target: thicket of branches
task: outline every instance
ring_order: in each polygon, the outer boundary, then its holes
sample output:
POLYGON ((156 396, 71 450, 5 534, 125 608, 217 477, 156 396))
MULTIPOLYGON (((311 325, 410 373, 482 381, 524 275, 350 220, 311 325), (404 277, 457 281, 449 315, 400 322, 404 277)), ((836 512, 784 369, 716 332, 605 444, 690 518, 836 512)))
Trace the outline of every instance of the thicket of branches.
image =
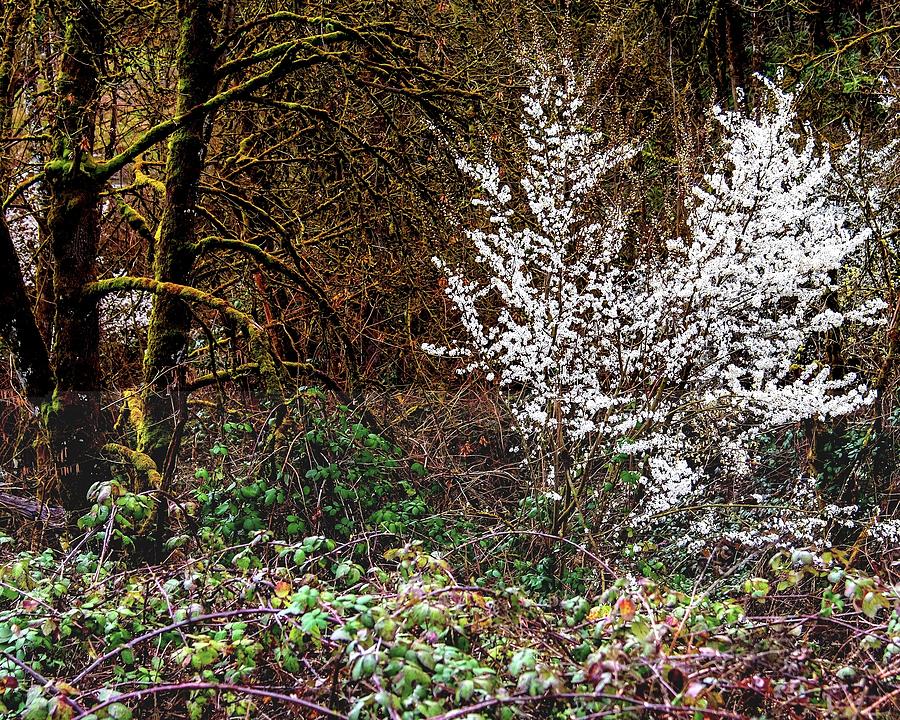
POLYGON ((870 3, 848 8, 740 7, 731 3, 623 4, 574 6, 549 23, 538 4, 510 13, 496 5, 335 6, 317 15, 289 5, 187 2, 140 7, 79 1, 69 4, 7 3, 4 17, 3 110, 4 144, 4 337, 12 359, 9 394, 42 413, 44 441, 10 432, 4 456, 33 467, 32 446, 47 447, 46 486, 69 507, 84 506, 87 488, 106 471, 100 448, 108 441, 149 456, 166 484, 170 481, 191 392, 240 380, 275 399, 292 383, 323 382, 348 394, 375 385, 435 385, 443 377, 420 351, 421 341, 452 328, 455 319, 441 299, 439 275, 426 258, 455 252, 457 229, 470 214, 454 157, 488 138, 501 165, 518 163, 517 100, 527 79, 516 53, 533 42, 593 58, 587 100, 604 103, 601 129, 622 136, 638 127, 643 135, 634 167, 631 252, 651 252, 661 226, 678 232, 686 221, 685 188, 702 173, 711 130, 701 119, 713 97, 742 109, 753 105, 752 72, 787 67, 788 81, 811 81, 802 101, 820 107, 816 130, 835 140, 841 116, 859 117, 866 142, 879 131, 878 95, 891 90, 891 11, 870 3))

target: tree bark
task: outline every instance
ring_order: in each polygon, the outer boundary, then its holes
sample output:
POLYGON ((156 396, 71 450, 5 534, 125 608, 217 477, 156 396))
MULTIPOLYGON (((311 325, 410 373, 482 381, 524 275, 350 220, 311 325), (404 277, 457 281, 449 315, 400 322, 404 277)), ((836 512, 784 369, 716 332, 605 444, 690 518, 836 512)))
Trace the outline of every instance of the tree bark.
MULTIPOLYGON (((37 325, 25 284, 21 266, 4 213, 0 212, 0 340, 9 347, 25 393, 35 404, 43 401, 52 393, 53 379, 47 349, 37 325)), ((18 35, 24 19, 23 11, 16 5, 9 5, 3 17, 3 44, 0 50, 0 135, 8 135, 11 127, 14 85, 13 72, 18 35)), ((0 178, 4 178, 0 194, 6 196, 9 171, 5 158, 0 158, 0 178)))
POLYGON ((65 34, 57 79, 52 157, 45 167, 45 179, 49 197, 47 221, 52 259, 55 309, 52 326, 51 360, 56 374, 55 394, 45 413, 63 504, 69 510, 87 506, 87 491, 101 476, 100 439, 100 352, 99 311, 97 298, 83 292, 84 285, 96 280, 99 239, 99 196, 102 185, 92 174, 99 63, 104 51, 104 35, 96 4, 85 0, 68 3, 65 34))
POLYGON ((48 398, 53 388, 53 379, 46 347, 39 331, 30 305, 19 262, 5 218, 0 217, 0 338, 10 349, 26 395, 34 404, 39 404, 48 398))
POLYGON ((742 97, 742 93, 746 88, 746 78, 747 58, 745 48, 745 42, 744 21, 742 17, 740 7, 730 1, 725 4, 723 15, 723 38, 730 85, 734 108, 738 110, 745 109, 745 103, 742 97))
MULTIPOLYGON (((179 127, 170 137, 166 170, 166 202, 153 251, 153 277, 159 281, 190 285, 193 267, 196 259, 196 206, 199 181, 204 165, 211 115, 203 114, 179 127)), ((191 321, 190 308, 181 298, 158 294, 154 299, 144 363, 144 421, 138 429, 138 448, 162 467, 173 435, 174 423, 182 392, 178 386, 176 368, 182 361, 186 350, 191 321)), ((209 100, 215 94, 215 34, 213 25, 217 3, 207 0, 179 0, 177 11, 181 32, 176 57, 178 77, 177 117, 209 100)))

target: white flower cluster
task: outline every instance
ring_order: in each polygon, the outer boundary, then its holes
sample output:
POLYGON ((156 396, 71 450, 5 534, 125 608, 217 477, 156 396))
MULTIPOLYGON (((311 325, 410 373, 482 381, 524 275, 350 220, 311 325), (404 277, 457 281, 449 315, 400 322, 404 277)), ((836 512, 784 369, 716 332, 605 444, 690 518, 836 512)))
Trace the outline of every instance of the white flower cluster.
POLYGON ((864 511, 857 504, 843 505, 823 502, 816 479, 800 476, 784 496, 773 496, 762 494, 751 496, 756 504, 744 503, 736 505, 727 513, 719 507, 706 508, 687 519, 681 519, 682 531, 668 527, 670 540, 667 546, 669 552, 676 550, 683 554, 694 554, 724 541, 749 549, 772 549, 811 548, 817 550, 825 550, 840 542, 840 535, 849 531, 856 534, 865 533, 870 547, 886 550, 896 549, 900 544, 900 520, 885 517, 878 511, 864 511))
POLYGON ((894 83, 886 76, 881 76, 879 79, 880 90, 877 94, 877 98, 880 106, 887 111, 893 109, 897 103, 897 100, 900 95, 900 86, 894 83))
POLYGON ((752 469, 757 434, 780 424, 848 414, 872 400, 872 394, 853 373, 834 376, 813 348, 814 333, 827 333, 848 323, 874 319, 885 305, 877 300, 847 315, 827 306, 826 298, 836 291, 843 262, 864 242, 867 232, 836 192, 838 176, 827 150, 817 145, 809 128, 797 125, 792 96, 762 77, 773 107, 756 120, 717 108, 714 117, 722 132, 722 156, 693 192, 686 238, 671 238, 660 253, 636 247, 621 207, 607 196, 585 211, 587 200, 603 194, 606 178, 640 151, 633 144, 604 145, 601 134, 587 130, 580 115, 583 94, 570 64, 556 72, 544 63, 532 73, 521 127, 530 152, 518 190, 505 185, 495 162, 459 159, 459 167, 480 184, 481 195, 473 202, 487 211, 488 226, 467 231, 486 279, 471 278, 435 259, 447 276, 447 294, 458 309, 467 338, 454 348, 425 347, 436 354, 471 359, 466 370, 483 369, 506 390, 523 436, 536 440, 561 437, 576 467, 599 449, 608 457, 628 455, 646 490, 645 516, 678 505, 710 479, 748 475, 752 469))
MULTIPOLYGON (((896 181, 898 173, 898 151, 900 140, 895 138, 880 147, 864 146, 859 134, 848 128, 849 139, 836 159, 838 169, 844 180, 843 193, 848 205, 855 213, 854 220, 862 225, 867 225, 879 238, 890 239, 900 227, 900 208, 897 203, 900 198, 900 186, 896 181)), ((900 113, 895 112, 890 128, 895 136, 900 130, 900 113)))
POLYGON ((603 150, 600 136, 583 130, 578 113, 582 100, 572 67, 563 66, 564 78, 560 83, 545 65, 532 74, 530 93, 523 97, 524 117, 521 127, 531 152, 520 184, 534 222, 517 222, 513 190, 501 181, 499 169, 489 158, 482 163, 459 159, 459 167, 479 183, 483 195, 472 202, 488 209, 491 229, 467 231, 490 280, 485 285, 464 277, 435 257, 435 261, 447 274, 447 293, 459 309, 468 340, 455 348, 425 347, 436 354, 471 357, 473 362, 467 369, 483 368, 505 388, 522 388, 514 401, 515 416, 526 433, 552 428, 561 417, 567 439, 576 442, 597 428, 596 419, 612 408, 598 383, 602 347, 617 325, 615 314, 624 309, 616 298, 614 261, 624 242, 624 221, 613 206, 608 217, 586 220, 579 207, 610 170, 634 156, 638 148, 626 145, 603 150), (495 298, 500 300, 498 314, 491 323, 484 323, 482 311, 495 298), (613 324, 600 325, 601 317, 613 324))

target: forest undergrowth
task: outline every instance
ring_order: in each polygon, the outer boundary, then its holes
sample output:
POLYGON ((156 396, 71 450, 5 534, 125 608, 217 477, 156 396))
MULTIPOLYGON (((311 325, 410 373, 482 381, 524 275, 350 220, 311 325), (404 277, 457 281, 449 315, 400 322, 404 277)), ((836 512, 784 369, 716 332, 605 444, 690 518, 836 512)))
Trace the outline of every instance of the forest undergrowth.
POLYGON ((678 524, 638 539, 623 528, 588 532, 589 517, 575 517, 555 534, 549 531, 548 507, 515 489, 501 463, 514 439, 499 432, 497 411, 484 402, 466 405, 459 396, 399 394, 368 404, 390 414, 367 419, 318 390, 301 391, 281 432, 272 436, 269 412, 232 411, 225 422, 201 415, 192 422, 179 481, 168 496, 169 531, 162 560, 146 563, 141 546, 154 510, 151 495, 129 492, 131 468, 92 490, 93 506, 66 540, 52 529, 8 528, 2 539, 0 651, 7 660, 1 699, 6 717, 43 718, 433 717, 440 718, 776 718, 895 717, 900 696, 900 588, 895 557, 870 551, 863 536, 850 547, 792 548, 713 542, 692 558, 670 549, 678 524))

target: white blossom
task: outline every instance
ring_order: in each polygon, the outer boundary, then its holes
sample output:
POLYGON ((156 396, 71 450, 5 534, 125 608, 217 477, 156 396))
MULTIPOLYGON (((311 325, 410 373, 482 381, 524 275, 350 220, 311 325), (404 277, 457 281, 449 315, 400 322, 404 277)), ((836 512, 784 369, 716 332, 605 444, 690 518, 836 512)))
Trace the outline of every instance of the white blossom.
POLYGON ((484 274, 472 278, 436 259, 447 278, 447 294, 458 310, 466 336, 454 348, 427 347, 433 353, 472 360, 464 371, 483 369, 506 391, 522 435, 545 449, 561 436, 575 468, 583 469, 590 454, 622 458, 640 469, 645 500, 635 523, 681 504, 712 481, 751 476, 760 432, 805 419, 844 416, 873 401, 873 394, 853 372, 834 375, 815 350, 813 338, 855 322, 875 321, 885 306, 878 298, 843 313, 826 302, 836 292, 844 263, 862 246, 870 231, 836 190, 840 178, 827 149, 817 143, 810 128, 797 122, 793 95, 761 77, 772 107, 755 118, 717 108, 713 117, 722 134, 722 155, 691 193, 685 237, 670 237, 662 253, 636 252, 624 209, 607 197, 586 212, 587 199, 602 194, 604 180, 638 153, 636 145, 606 143, 599 133, 587 131, 581 115, 582 95, 571 64, 562 64, 562 80, 543 63, 531 74, 521 127, 529 152, 518 192, 502 181, 500 170, 490 157, 480 162, 460 158, 459 167, 481 187, 474 204, 485 209, 488 226, 466 230, 484 274))

